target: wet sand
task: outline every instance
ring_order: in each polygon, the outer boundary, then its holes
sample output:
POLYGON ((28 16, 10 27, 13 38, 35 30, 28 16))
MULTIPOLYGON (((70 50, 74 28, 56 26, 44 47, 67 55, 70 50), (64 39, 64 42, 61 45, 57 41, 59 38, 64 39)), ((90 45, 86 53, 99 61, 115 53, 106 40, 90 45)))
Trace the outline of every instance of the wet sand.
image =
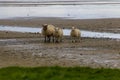
MULTIPOLYGON (((87 38, 82 38, 81 42, 79 43, 72 43, 69 36, 65 36, 63 42, 61 43, 44 43, 43 41, 44 39, 42 35, 38 33, 22 33, 16 32, 0 31, 0 67, 15 66, 31 66, 29 67, 38 66, 66 66, 64 67, 73 66, 82 66, 97 67, 116 68, 120 68, 120 40, 114 39, 105 39, 87 38)), ((78 28, 87 30, 98 31, 102 31, 115 32, 120 33, 120 31, 118 30, 119 31, 113 30, 111 31, 107 30, 111 28, 115 29, 120 29, 119 25, 120 25, 119 21, 120 19, 100 19, 76 20, 72 20, 56 18, 21 18, 17 19, 18 18, 14 19, 0 20, 0 25, 20 26, 33 27, 41 27, 41 24, 46 23, 55 24, 53 25, 62 27, 66 28, 70 28, 72 26, 78 26, 78 28)))

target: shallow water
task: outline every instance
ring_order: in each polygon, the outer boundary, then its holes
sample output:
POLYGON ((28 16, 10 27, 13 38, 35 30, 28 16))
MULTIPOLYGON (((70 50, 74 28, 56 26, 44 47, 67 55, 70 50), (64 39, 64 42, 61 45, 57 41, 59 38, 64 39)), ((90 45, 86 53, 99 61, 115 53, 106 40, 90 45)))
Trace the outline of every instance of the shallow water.
MULTIPOLYGON (((81 30, 81 36, 84 37, 97 38, 107 38, 116 39, 120 39, 120 34, 111 33, 103 32, 95 32, 83 30, 81 30)), ((41 28, 33 28, 27 27, 23 27, 13 26, 15 27, 11 26, 0 26, 0 31, 9 31, 22 32, 26 32, 37 33, 41 33, 41 28)), ((72 30, 68 29, 64 29, 63 32, 65 36, 69 36, 70 35, 70 31, 72 30)))
POLYGON ((0 31, 9 31, 22 32, 29 32, 34 33, 42 31, 41 30, 41 28, 33 28, 25 27, 13 26, 0 26, 0 31))
MULTIPOLYGON (((120 39, 120 34, 111 33, 103 32, 95 32, 91 31, 81 30, 81 36, 84 37, 97 38, 107 38, 116 39, 120 39)), ((71 30, 67 29, 65 31, 64 29, 64 34, 69 36, 70 35, 70 31, 71 30)))
POLYGON ((19 7, 15 6, 13 7, 9 6, 11 7, 3 7, 5 6, 0 7, 0 19, 7 18, 25 17, 59 17, 73 19, 87 19, 102 18, 120 18, 120 4, 106 4, 96 5, 92 5, 86 4, 88 5, 47 5, 35 6, 37 7, 33 6, 25 7, 26 6, 19 7))

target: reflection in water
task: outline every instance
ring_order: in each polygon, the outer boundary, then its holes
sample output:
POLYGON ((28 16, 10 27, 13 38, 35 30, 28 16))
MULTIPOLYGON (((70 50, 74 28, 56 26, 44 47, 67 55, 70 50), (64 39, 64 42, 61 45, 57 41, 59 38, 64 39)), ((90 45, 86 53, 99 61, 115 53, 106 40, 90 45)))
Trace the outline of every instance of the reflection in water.
MULTIPOLYGON (((101 32, 95 32, 89 31, 81 30, 81 36, 84 37, 98 38, 109 38, 116 39, 120 39, 120 34, 111 33, 103 32, 105 33, 101 32)), ((41 28, 35 28, 25 27, 21 27, 15 26, 17 27, 7 26, 0 26, 0 31, 11 31, 22 32, 26 32, 37 33, 37 32, 41 33, 41 28)), ((63 31, 64 35, 69 36, 70 34, 70 29, 64 29, 63 31)))

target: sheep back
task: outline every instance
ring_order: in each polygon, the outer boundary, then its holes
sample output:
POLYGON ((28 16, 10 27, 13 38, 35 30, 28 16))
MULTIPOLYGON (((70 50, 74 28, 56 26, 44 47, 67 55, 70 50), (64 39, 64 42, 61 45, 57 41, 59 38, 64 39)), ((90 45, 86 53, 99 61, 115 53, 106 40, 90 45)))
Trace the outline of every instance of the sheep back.
POLYGON ((42 33, 43 35, 50 36, 54 35, 55 31, 55 26, 51 25, 45 25, 47 26, 43 26, 42 33))

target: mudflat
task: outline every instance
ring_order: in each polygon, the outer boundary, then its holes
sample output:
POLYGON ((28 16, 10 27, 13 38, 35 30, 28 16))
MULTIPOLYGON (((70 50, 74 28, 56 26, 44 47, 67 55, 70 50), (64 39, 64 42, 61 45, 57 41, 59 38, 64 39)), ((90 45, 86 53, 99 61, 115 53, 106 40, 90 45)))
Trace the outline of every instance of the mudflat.
MULTIPOLYGON (((69 36, 64 36, 63 42, 61 43, 44 43, 44 37, 39 33, 26 33, 14 32, 4 31, 0 31, 0 67, 15 66, 32 66, 30 67, 37 66, 62 66, 66 67, 81 66, 97 67, 114 68, 120 68, 120 40, 118 39, 108 39, 98 38, 100 39, 94 38, 82 38, 80 43, 72 43, 69 36)), ((5 25, 14 26, 37 27, 41 27, 41 25, 45 23, 50 24, 64 28, 71 28, 72 26, 76 26, 80 29, 95 31, 105 32, 111 32, 120 33, 120 25, 119 21, 120 19, 91 19, 75 20, 56 18, 16 18, 14 19, 5 19, 0 20, 0 25, 7 26, 5 25)))

